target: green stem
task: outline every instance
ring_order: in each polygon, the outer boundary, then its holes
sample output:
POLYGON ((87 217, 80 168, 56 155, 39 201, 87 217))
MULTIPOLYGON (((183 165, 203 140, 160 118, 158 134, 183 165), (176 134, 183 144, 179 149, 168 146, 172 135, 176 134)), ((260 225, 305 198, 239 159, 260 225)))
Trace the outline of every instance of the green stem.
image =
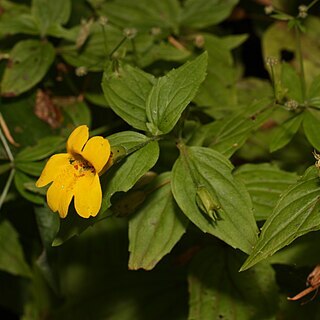
POLYGON ((108 51, 108 47, 107 42, 106 31, 104 25, 100 26, 102 27, 102 29, 104 40, 104 46, 105 52, 107 55, 108 51))
POLYGON ((127 38, 125 35, 122 39, 111 52, 109 55, 109 57, 111 60, 113 55, 122 45, 123 44, 124 44, 127 39, 127 38))
MULTIPOLYGON (((14 158, 11 151, 6 139, 0 127, 0 139, 10 162, 12 163, 14 162, 14 158)), ((0 116, 2 119, 2 115, 0 112, 0 116)))
POLYGON ((277 95, 276 88, 275 79, 275 75, 273 66, 270 66, 271 72, 271 80, 273 89, 274 99, 276 102, 278 98, 277 95))
POLYGON ((0 211, 7 195, 13 179, 15 173, 15 169, 13 167, 11 170, 5 186, 2 193, 0 197, 0 211))
POLYGON ((131 39, 131 43, 133 52, 134 60, 136 61, 134 61, 138 66, 138 55, 135 42, 135 39, 131 39))
POLYGON ((302 94, 303 102, 306 98, 306 84, 304 67, 302 54, 301 41, 301 34, 299 29, 298 26, 296 26, 294 27, 295 31, 296 45, 297 54, 297 58, 299 63, 300 74, 301 80, 302 94))
POLYGON ((315 0, 313 1, 307 6, 307 10, 308 10, 320 0, 315 0))

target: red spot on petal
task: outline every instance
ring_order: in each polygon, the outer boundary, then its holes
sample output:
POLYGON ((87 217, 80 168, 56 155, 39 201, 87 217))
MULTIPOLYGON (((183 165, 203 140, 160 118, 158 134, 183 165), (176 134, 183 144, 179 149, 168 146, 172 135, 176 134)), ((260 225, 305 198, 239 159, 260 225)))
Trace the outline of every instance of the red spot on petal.
POLYGON ((74 167, 77 171, 78 169, 78 165, 76 165, 78 164, 74 165, 74 167))

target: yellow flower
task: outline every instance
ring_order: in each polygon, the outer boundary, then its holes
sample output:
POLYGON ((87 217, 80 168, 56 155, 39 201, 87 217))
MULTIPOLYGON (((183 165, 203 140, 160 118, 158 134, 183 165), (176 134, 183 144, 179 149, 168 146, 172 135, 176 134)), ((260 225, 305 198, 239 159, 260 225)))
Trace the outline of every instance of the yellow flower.
POLYGON ((69 205, 73 197, 76 211, 81 217, 86 218, 97 215, 101 206, 102 194, 99 177, 110 156, 110 146, 108 141, 100 136, 93 137, 89 139, 89 131, 87 125, 83 125, 76 128, 69 137, 66 145, 67 153, 63 153, 54 155, 49 159, 36 184, 37 187, 42 187, 52 182, 47 192, 47 203, 53 212, 58 211, 61 218, 65 218, 67 214, 69 205))

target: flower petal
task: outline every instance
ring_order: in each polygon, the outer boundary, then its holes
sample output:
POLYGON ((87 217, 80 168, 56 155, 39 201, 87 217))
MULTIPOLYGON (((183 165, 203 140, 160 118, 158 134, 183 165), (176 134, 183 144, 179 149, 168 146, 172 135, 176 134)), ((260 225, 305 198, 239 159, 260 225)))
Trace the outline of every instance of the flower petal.
POLYGON ((53 212, 58 211, 61 218, 65 218, 67 214, 69 206, 73 196, 75 187, 77 180, 76 176, 74 174, 74 170, 70 170, 70 166, 59 172, 61 173, 55 177, 54 181, 47 191, 47 201, 48 205, 53 212))
POLYGON ((53 181, 55 178, 64 167, 69 165, 69 161, 70 155, 66 153, 52 155, 46 164, 39 178, 36 183, 37 188, 38 187, 42 187, 53 181))
POLYGON ((81 154, 85 160, 87 160, 95 169, 97 173, 100 173, 103 168, 107 162, 110 156, 110 145, 107 139, 104 138, 100 136, 96 136, 89 139, 84 148, 81 154))
POLYGON ((100 209, 102 200, 102 193, 98 174, 93 174, 89 173, 82 177, 77 181, 75 190, 74 195, 74 202, 75 208, 77 212, 80 216, 84 218, 88 218, 91 216, 96 216, 100 209))
POLYGON ((67 149, 68 153, 75 154, 80 154, 83 148, 89 137, 89 130, 87 126, 86 125, 82 125, 82 126, 77 127, 70 135, 67 142, 67 149))

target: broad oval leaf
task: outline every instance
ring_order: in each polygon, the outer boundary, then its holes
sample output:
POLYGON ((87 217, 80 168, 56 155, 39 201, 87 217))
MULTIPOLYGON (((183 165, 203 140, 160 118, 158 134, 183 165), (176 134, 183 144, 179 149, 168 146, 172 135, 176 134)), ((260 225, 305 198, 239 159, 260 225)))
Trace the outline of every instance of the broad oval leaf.
POLYGON ((277 308, 278 289, 275 277, 275 273, 271 265, 265 264, 260 265, 249 271, 244 273, 239 273, 238 270, 244 257, 225 247, 212 246, 206 248, 196 255, 191 264, 188 277, 189 289, 189 320, 220 319, 235 319, 239 320, 258 319, 274 319, 277 308))
POLYGON ((15 173, 14 178, 14 182, 16 187, 18 191, 24 198, 33 203, 42 205, 45 201, 43 196, 38 193, 29 191, 27 187, 29 183, 35 185, 35 180, 27 175, 21 171, 17 170, 15 173))
POLYGON ((49 29, 57 26, 58 25, 64 24, 68 21, 71 11, 71 0, 54 0, 56 1, 48 0, 33 0, 32 5, 31 12, 37 24, 40 33, 43 35, 47 34, 49 29))
POLYGON ((289 188, 281 197, 271 216, 266 221, 262 228, 261 234, 251 254, 242 267, 242 270, 246 270, 260 261, 270 256, 293 241, 297 238, 309 232, 320 229, 320 183, 317 169, 313 166, 308 169, 300 180, 289 188))
MULTIPOLYGON (((74 44, 71 45, 67 43, 63 46, 59 47, 59 51, 64 59, 70 64, 76 67, 85 67, 89 71, 103 71, 108 61, 106 58, 120 41, 124 37, 121 31, 115 27, 109 24, 103 27, 98 22, 91 24, 90 31, 84 45, 82 46, 80 51, 74 44), (108 35, 107 43, 104 37, 105 33, 108 35)), ((75 33, 79 34, 80 30, 77 26, 71 30, 75 33)), ((126 49, 125 45, 119 49, 121 54, 126 49)))
POLYGON ((303 103, 303 92, 301 84, 301 80, 302 81, 300 77, 294 68, 290 65, 284 62, 281 66, 281 85, 289 98, 294 100, 300 103, 303 103))
POLYGON ((111 2, 109 1, 102 4, 98 10, 101 15, 106 15, 111 22, 123 28, 128 28, 132 27, 144 30, 149 30, 154 27, 177 30, 179 11, 180 9, 178 0, 164 0, 160 1, 156 0, 141 0, 137 1, 125 0, 116 0, 111 2))
POLYGON ((126 155, 128 155, 136 150, 137 150, 148 144, 150 142, 150 138, 140 133, 132 131, 123 131, 114 134, 107 137, 111 146, 113 147, 118 146, 120 146, 125 149, 126 153, 126 155))
POLYGON ((0 223, 0 249, 1 253, 0 258, 0 269, 15 275, 27 277, 31 277, 31 272, 30 268, 26 262, 23 255, 23 250, 18 238, 18 233, 8 221, 5 220, 0 223))
POLYGON ((60 219, 58 214, 54 213, 53 213, 46 205, 42 207, 36 206, 34 210, 35 212, 35 216, 36 220, 43 246, 46 248, 50 248, 59 230, 60 224, 60 219))
POLYGON ((214 24, 217 24, 222 21, 230 15, 232 10, 239 0, 189 0, 185 1, 183 10, 181 14, 181 24, 187 27, 194 28, 202 28, 207 27, 214 24))
POLYGON ((170 173, 165 173, 156 178, 156 179, 146 191, 147 197, 142 205, 129 220, 129 249, 130 253, 129 264, 129 269, 136 270, 140 268, 147 270, 152 269, 160 260, 164 255, 168 254, 181 237, 186 230, 187 224, 187 220, 176 204, 171 191, 170 178, 170 173))
POLYGON ((28 13, 22 13, 14 17, 5 15, 1 17, 0 26, 0 36, 12 35, 14 34, 21 33, 26 34, 35 35, 39 34, 34 18, 28 13))
POLYGON ((148 171, 154 166, 158 159, 159 155, 159 146, 157 141, 153 141, 149 138, 141 134, 133 132, 127 132, 120 135, 113 135, 108 138, 112 147, 115 146, 123 146, 127 151, 127 157, 121 161, 111 166, 111 167, 102 178, 102 186, 105 186, 103 193, 102 207, 100 212, 104 212, 111 204, 110 200, 113 194, 120 191, 126 192, 148 171))
POLYGON ((310 105, 319 108, 320 106, 320 75, 316 76, 311 83, 309 88, 308 89, 308 105, 310 105))
POLYGON ((28 161, 15 161, 15 167, 25 173, 32 176, 39 177, 45 165, 45 161, 38 161, 34 162, 28 161))
POLYGON ((146 102, 146 110, 149 123, 146 125, 153 135, 165 134, 171 131, 179 119, 184 110, 194 97, 200 85, 205 78, 207 65, 207 53, 205 52, 191 62, 186 63, 177 69, 171 71, 163 77, 159 78, 151 90, 146 102))
POLYGON ((42 139, 40 139, 36 145, 31 147, 29 146, 19 152, 15 158, 16 161, 34 161, 41 160, 49 156, 54 153, 64 145, 64 143, 65 139, 59 136, 49 136, 42 139))
POLYGON ((270 115, 273 110, 268 99, 264 99, 254 103, 243 110, 235 112, 224 118, 202 126, 197 130, 188 143, 194 145, 200 145, 209 147, 220 152, 226 156, 229 157, 241 147, 249 137, 251 133, 259 127, 270 115))
POLYGON ((235 173, 235 177, 240 178, 245 185, 251 197, 253 203, 255 216, 256 220, 266 220, 270 215, 279 199, 281 193, 283 193, 287 188, 298 180, 298 177, 296 173, 287 172, 278 168, 274 165, 267 163, 262 164, 245 164, 238 168, 235 173))
POLYGON ((291 141, 293 137, 297 132, 298 131, 304 116, 303 113, 299 113, 301 114, 295 115, 287 120, 274 131, 273 139, 272 140, 270 146, 270 152, 273 152, 278 150, 285 146, 291 141))
POLYGON ((155 80, 153 76, 135 67, 122 63, 116 71, 112 71, 110 66, 103 74, 102 87, 105 98, 108 104, 114 111, 117 114, 124 120, 136 129, 147 130, 146 124, 147 120, 146 111, 146 101, 149 93, 155 80))
POLYGON ((189 219, 203 231, 216 236, 233 247, 238 248, 245 252, 251 252, 253 246, 256 241, 258 230, 253 216, 251 199, 247 191, 240 181, 235 180, 231 173, 233 166, 224 156, 216 151, 207 148, 199 147, 183 147, 179 158, 174 165, 173 169, 172 186, 172 190, 175 198, 179 206, 189 219), (221 209, 218 213, 218 218, 214 222, 201 212, 197 203, 197 192, 200 187, 204 187, 215 201, 221 209))
POLYGON ((303 128, 306 136, 308 140, 315 149, 320 150, 319 128, 320 122, 320 111, 318 111, 309 109, 304 112, 303 124, 303 128))
POLYGON ((44 77, 52 63, 55 56, 55 50, 50 42, 35 40, 25 40, 17 43, 12 50, 10 54, 10 59, 6 67, 1 83, 1 96, 16 96, 30 89, 44 77))
MULTIPOLYGON (((223 117, 233 111, 237 105, 237 99, 235 86, 237 79, 233 56, 231 51, 233 47, 230 43, 230 37, 220 37, 210 34, 202 34, 204 44, 203 45, 208 54, 208 65, 206 78, 201 85, 194 100, 197 105, 202 107, 201 109, 215 119, 223 117)), ((233 45, 239 43, 238 39, 233 38, 233 45)), ((244 40, 241 34, 240 39, 244 40)))

